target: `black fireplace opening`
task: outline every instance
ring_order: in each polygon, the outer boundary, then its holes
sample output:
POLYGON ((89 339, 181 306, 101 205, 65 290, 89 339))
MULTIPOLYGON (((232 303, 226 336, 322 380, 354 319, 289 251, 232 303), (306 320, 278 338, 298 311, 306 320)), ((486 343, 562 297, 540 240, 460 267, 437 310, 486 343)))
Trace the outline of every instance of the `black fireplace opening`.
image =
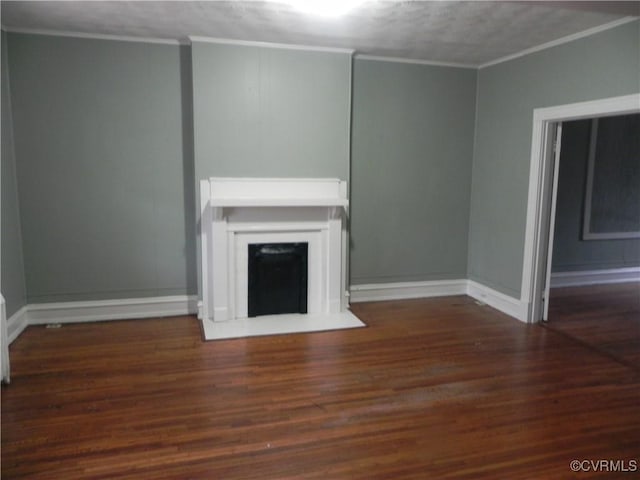
POLYGON ((248 317, 254 317, 264 315, 291 313, 307 313, 307 293, 308 275, 307 271, 308 257, 308 243, 261 243, 248 245, 248 317))

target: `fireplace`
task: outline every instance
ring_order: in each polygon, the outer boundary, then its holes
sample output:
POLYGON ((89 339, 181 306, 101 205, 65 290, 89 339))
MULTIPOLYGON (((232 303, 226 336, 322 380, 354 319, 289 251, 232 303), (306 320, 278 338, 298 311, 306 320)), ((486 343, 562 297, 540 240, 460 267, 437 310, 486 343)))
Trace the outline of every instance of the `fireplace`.
POLYGON ((250 244, 248 256, 248 317, 275 314, 294 313, 307 314, 307 243, 273 243, 271 244, 250 244))
POLYGON ((363 326, 348 310, 347 293, 346 215, 348 206, 346 182, 335 179, 289 179, 211 178, 200 182, 200 218, 201 263, 199 316, 206 331, 239 330, 245 332, 233 336, 249 336, 255 331, 268 333, 275 329, 277 334, 283 327, 268 327, 286 321, 296 326, 287 327, 286 331, 336 329, 342 320, 351 326, 363 326), (289 293, 268 290, 274 278, 288 284, 289 293), (251 272, 254 267, 259 269, 257 290, 251 272))

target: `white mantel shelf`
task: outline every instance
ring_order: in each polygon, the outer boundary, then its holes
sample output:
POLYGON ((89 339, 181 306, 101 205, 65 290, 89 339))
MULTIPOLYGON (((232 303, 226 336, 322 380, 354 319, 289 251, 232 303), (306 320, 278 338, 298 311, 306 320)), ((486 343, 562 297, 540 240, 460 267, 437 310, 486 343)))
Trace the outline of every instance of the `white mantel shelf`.
POLYGON ((347 207, 349 203, 347 199, 335 198, 309 198, 292 200, 291 198, 227 198, 211 199, 210 204, 213 207, 347 207))
POLYGON ((209 189, 209 203, 212 208, 238 207, 349 207, 345 182, 338 179, 326 178, 243 178, 213 177, 208 179, 209 189))

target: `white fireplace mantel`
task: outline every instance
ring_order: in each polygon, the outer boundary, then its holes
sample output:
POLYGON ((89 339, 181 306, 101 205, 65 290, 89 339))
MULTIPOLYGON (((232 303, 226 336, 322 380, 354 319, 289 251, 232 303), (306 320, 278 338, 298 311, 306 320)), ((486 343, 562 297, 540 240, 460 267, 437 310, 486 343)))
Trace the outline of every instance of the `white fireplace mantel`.
POLYGON ((348 203, 346 182, 336 179, 260 178, 214 178, 200 181, 201 220, 200 224, 201 246, 201 303, 200 315, 203 322, 247 321, 247 246, 252 243, 308 242, 308 316, 315 318, 340 314, 346 311, 346 218, 348 203))
POLYGON ((346 182, 335 179, 297 179, 275 178, 211 178, 207 181, 209 190, 211 207, 341 207, 348 207, 348 202, 346 188, 346 182))

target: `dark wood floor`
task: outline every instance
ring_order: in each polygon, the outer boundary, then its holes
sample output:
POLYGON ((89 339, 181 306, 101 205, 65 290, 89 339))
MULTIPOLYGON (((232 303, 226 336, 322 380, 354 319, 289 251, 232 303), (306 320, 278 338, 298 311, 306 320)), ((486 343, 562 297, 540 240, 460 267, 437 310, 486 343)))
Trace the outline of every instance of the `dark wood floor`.
POLYGON ((617 284, 559 288, 552 289, 550 296, 549 321, 546 326, 555 331, 569 336, 616 359, 640 370, 640 283, 622 283, 617 284))
MULTIPOLYGON (((191 317, 67 325, 57 330, 31 326, 11 347, 13 383, 2 389, 2 478, 65 479, 341 479, 542 479, 589 478, 589 474, 571 472, 570 461, 587 459, 637 460, 640 456, 640 379, 637 370, 561 333, 536 325, 524 325, 462 296, 436 299, 360 304, 353 309, 368 325, 366 329, 209 342, 201 342, 198 322, 191 317)), ((597 478, 619 478, 620 474, 600 473, 597 478)))

